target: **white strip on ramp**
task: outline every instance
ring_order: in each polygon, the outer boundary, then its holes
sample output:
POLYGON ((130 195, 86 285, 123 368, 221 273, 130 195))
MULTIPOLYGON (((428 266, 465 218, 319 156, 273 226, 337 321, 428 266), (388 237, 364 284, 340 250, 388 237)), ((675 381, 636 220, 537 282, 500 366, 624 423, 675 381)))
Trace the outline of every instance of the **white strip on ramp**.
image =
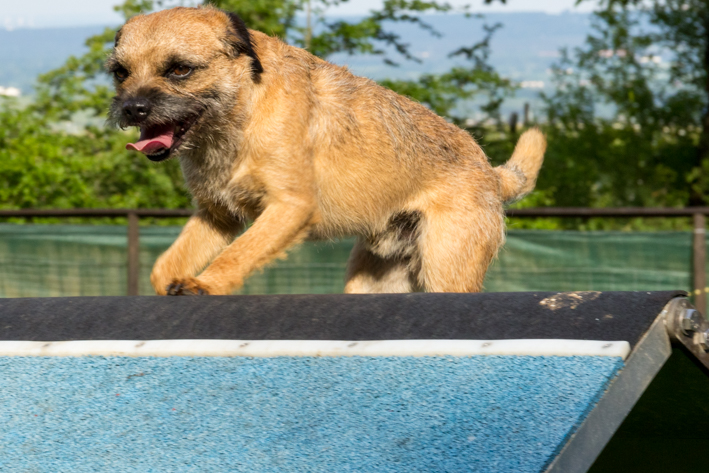
POLYGON ((405 356, 464 356, 487 355, 538 356, 608 356, 626 358, 631 350, 627 341, 607 341, 536 339, 517 340, 402 340, 356 341, 286 340, 159 340, 137 341, 112 340, 100 341, 67 341, 45 342, 21 341, 0 341, 0 356, 106 356, 157 357, 180 356, 211 357, 328 357, 351 356, 386 357, 405 356))

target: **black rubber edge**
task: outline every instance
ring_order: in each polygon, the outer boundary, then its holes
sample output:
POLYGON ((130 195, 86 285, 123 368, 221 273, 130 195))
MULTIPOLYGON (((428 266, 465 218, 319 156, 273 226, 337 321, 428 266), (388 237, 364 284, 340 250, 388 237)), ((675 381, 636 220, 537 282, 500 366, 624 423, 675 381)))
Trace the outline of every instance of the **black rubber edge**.
POLYGON ((567 339, 628 341, 633 347, 671 298, 687 295, 682 291, 658 292, 546 293, 421 294, 357 295, 204 296, 200 297, 100 297, 0 299, 0 340, 29 341, 192 339, 299 340, 485 339, 567 339))

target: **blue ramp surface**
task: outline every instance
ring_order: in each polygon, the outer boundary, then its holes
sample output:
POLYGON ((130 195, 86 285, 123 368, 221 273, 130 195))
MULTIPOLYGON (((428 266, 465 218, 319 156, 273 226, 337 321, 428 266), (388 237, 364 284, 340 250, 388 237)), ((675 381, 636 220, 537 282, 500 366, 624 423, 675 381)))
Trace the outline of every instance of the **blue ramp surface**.
POLYGON ((600 398, 623 364, 621 357, 573 356, 365 357, 286 357, 264 358, 230 357, 0 357, 0 472, 471 472, 543 472, 600 398))
POLYGON ((0 473, 180 472, 231 473, 447 472, 585 473, 670 354, 669 332, 693 341, 678 331, 691 325, 705 331, 681 292, 586 293, 562 293, 350 295, 332 296, 261 296, 170 298, 153 297, 16 299, 0 300, 0 473))

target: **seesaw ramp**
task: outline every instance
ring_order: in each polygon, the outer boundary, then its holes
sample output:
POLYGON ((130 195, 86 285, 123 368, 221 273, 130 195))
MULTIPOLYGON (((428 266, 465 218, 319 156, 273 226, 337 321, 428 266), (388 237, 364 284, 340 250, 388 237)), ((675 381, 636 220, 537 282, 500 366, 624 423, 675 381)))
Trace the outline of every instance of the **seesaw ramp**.
POLYGON ((668 318, 686 318, 689 306, 681 293, 588 293, 434 294, 354 296, 251 296, 192 298, 82 298, 1 300, 0 312, 0 471, 250 472, 501 472, 586 471, 669 354, 668 318))

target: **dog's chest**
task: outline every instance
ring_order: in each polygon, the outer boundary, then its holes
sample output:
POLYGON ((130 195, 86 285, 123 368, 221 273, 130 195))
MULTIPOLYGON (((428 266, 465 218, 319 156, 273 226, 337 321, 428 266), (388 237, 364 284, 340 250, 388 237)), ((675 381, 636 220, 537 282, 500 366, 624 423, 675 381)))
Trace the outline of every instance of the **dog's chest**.
POLYGON ((210 163, 205 160, 199 161, 184 159, 181 163, 188 188, 195 199, 202 206, 215 206, 227 209, 232 214, 251 219, 255 219, 262 211, 262 201, 265 193, 247 169, 234 169, 232 165, 227 163, 210 163))

